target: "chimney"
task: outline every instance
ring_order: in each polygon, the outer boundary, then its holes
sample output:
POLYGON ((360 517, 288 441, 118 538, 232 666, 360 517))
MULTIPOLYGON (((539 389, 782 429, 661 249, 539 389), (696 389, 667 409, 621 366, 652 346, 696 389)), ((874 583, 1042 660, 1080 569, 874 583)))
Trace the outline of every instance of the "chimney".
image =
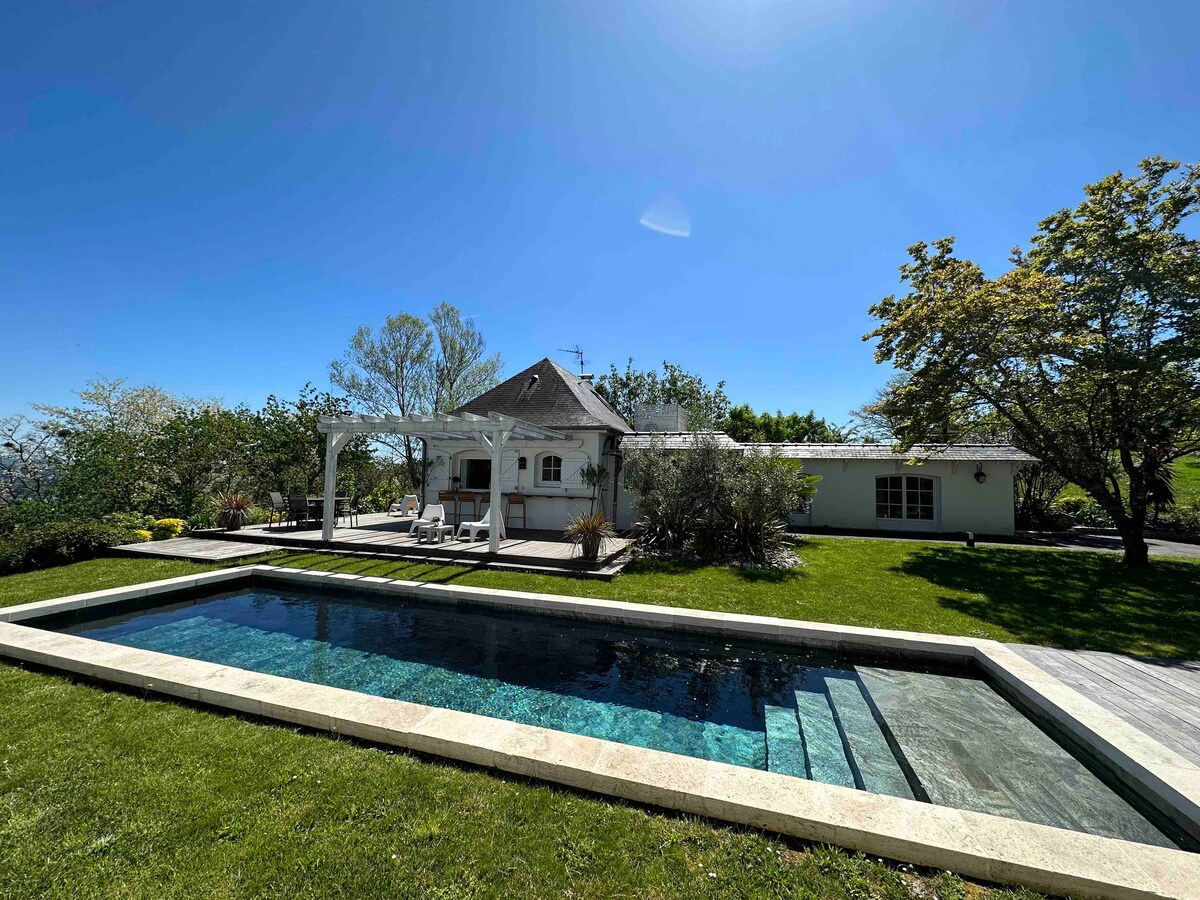
POLYGON ((578 376, 581 380, 592 384, 594 377, 595 377, 593 373, 582 373, 578 376))

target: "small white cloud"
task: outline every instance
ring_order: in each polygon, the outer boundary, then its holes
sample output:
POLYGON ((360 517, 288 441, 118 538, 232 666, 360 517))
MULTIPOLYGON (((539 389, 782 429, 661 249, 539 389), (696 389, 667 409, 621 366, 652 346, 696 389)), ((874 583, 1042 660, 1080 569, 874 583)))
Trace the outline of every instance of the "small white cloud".
POLYGON ((639 224, 657 232, 670 236, 684 238, 690 237, 691 231, 690 217, 685 207, 673 197, 667 196, 659 199, 647 207, 639 220, 639 224))

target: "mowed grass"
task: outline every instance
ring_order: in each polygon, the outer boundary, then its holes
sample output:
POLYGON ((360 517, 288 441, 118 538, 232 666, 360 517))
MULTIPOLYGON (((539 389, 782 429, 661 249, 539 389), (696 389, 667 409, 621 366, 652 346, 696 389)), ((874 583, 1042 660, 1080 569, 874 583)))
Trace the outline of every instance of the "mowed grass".
POLYGON ((530 782, 80 684, 0 665, 0 693, 5 711, 0 732, 0 896, 7 898, 300 898, 649 897, 653 898, 800 897, 809 898, 1016 897, 1024 892, 990 891, 948 875, 917 874, 840 850, 815 847, 690 817, 677 816, 530 782))
MULTIPOLYGON (((1192 455, 1180 458, 1171 465, 1174 475, 1172 487, 1176 502, 1180 505, 1187 505, 1200 501, 1200 455, 1192 455)), ((1059 497, 1088 497, 1087 493, 1075 484, 1068 484, 1059 497)), ((1127 480, 1122 476, 1121 481, 1123 488, 1127 480)))
MULTIPOLYGON (((0 667, 0 897, 688 897, 942 898, 1018 896, 943 874, 918 873, 857 855, 462 767, 94 686, 8 664, 0 667)), ((959 547, 935 543, 826 539, 802 543, 803 570, 769 576, 725 568, 641 565, 610 583, 321 554, 279 553, 262 558, 273 563, 413 579, 543 591, 858 624, 1198 657, 1200 563, 1155 559, 1148 573, 1129 575, 1111 554, 959 547)), ((11 604, 216 568, 180 562, 103 559, 0 579, 0 604, 11 604)))

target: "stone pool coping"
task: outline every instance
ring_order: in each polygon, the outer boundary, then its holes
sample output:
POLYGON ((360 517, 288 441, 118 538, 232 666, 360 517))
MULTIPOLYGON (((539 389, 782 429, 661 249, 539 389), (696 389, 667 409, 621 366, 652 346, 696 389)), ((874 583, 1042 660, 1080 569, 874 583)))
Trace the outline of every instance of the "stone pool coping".
POLYGON ((1183 829, 1200 836, 1200 769, 1055 679, 998 642, 598 600, 255 565, 0 608, 0 656, 204 704, 554 782, 589 791, 742 824, 1002 883, 1020 883, 1046 892, 1107 897, 1200 897, 1200 855, 938 806, 455 711, 420 705, 19 625, 30 618, 170 593, 260 580, 407 595, 429 600, 471 603, 601 621, 918 660, 975 664, 999 685, 1082 745, 1183 829))

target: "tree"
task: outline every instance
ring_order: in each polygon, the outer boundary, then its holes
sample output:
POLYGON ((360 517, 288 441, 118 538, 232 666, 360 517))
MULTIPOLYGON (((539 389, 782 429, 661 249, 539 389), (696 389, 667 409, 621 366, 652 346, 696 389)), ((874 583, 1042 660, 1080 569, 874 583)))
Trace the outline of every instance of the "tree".
POLYGON ((433 365, 433 411, 447 412, 464 404, 497 384, 502 366, 500 355, 485 356, 486 344, 481 333, 469 320, 464 318, 458 308, 443 301, 430 313, 429 318, 436 340, 436 353, 433 365))
POLYGON ((60 437, 48 423, 31 422, 23 416, 12 416, 0 419, 0 507, 6 507, 25 500, 42 501, 49 499, 53 483, 54 471, 53 451, 60 437))
MULTIPOLYGON (((424 319, 404 312, 387 318, 378 333, 364 325, 354 334, 345 357, 330 364, 330 381, 347 395, 357 410, 375 415, 447 412, 498 383, 501 364, 499 355, 484 357, 486 345, 481 333, 453 305, 442 302, 424 319)), ((413 437, 379 435, 374 440, 398 453, 408 472, 409 484, 419 484, 421 453, 413 437)))
POLYGON ((629 357, 624 374, 614 365, 610 365, 610 372, 596 379, 596 390, 627 420, 632 421, 637 406, 641 404, 678 404, 687 410, 692 429, 717 429, 726 419, 730 410, 730 403, 724 391, 725 381, 718 382, 715 388, 709 388, 701 376, 684 371, 681 367, 665 361, 661 373, 656 370, 642 371, 634 368, 633 359, 629 357))
POLYGON ((1123 539, 1127 566, 1148 566, 1144 524, 1162 471, 1173 460, 1200 449, 1200 244, 1181 231, 1182 221, 1200 205, 1200 167, 1151 158, 1129 179, 1119 172, 1085 188, 1084 202, 1043 219, 1027 253, 1014 250, 1012 270, 989 280, 977 264, 954 257, 952 238, 910 247, 911 261, 900 268, 907 295, 886 297, 870 310, 883 323, 866 337, 877 339, 876 361, 893 363, 907 378, 887 396, 900 443, 910 447, 943 422, 955 422, 954 441, 968 440, 976 428, 1007 427, 1014 443, 1087 492, 1112 519, 1123 539))
MULTIPOLYGON (((286 401, 271 395, 265 407, 255 415, 253 444, 248 462, 254 482, 263 494, 268 490, 313 492, 323 489, 327 436, 316 428, 322 415, 345 415, 351 411, 347 398, 316 390, 310 383, 304 387, 296 401, 286 401)), ((356 481, 372 460, 367 436, 355 436, 339 454, 339 472, 344 482, 356 481)))
POLYGON ((780 458, 777 453, 743 452, 720 444, 712 435, 699 433, 688 448, 668 451, 655 441, 647 449, 630 451, 626 459, 625 486, 637 500, 641 517, 634 527, 644 545, 664 553, 694 555, 705 560, 718 560, 732 556, 766 564, 783 542, 787 515, 805 505, 815 493, 816 477, 804 475, 800 461, 780 458))
POLYGON ((218 491, 245 491, 261 501, 267 496, 250 476, 249 460, 257 445, 254 440, 253 414, 243 407, 231 411, 211 405, 202 407, 182 406, 155 433, 149 441, 152 448, 151 458, 157 464, 151 503, 155 511, 164 515, 187 519, 198 513, 204 500, 218 491))
POLYGON ((800 443, 837 443, 849 441, 856 431, 853 427, 831 425, 811 410, 803 415, 794 412, 786 415, 779 411, 774 414, 766 413, 756 413, 747 403, 730 409, 728 416, 721 429, 736 441, 748 443, 760 442, 779 443, 783 442, 800 443))
POLYGON ((122 379, 99 379, 91 382, 79 393, 80 404, 69 407, 35 405, 35 409, 48 417, 42 426, 56 438, 52 452, 55 458, 55 497, 63 506, 82 516, 97 516, 113 511, 148 512, 155 491, 157 460, 151 451, 152 438, 181 406, 196 402, 182 400, 154 386, 128 387, 122 379))

